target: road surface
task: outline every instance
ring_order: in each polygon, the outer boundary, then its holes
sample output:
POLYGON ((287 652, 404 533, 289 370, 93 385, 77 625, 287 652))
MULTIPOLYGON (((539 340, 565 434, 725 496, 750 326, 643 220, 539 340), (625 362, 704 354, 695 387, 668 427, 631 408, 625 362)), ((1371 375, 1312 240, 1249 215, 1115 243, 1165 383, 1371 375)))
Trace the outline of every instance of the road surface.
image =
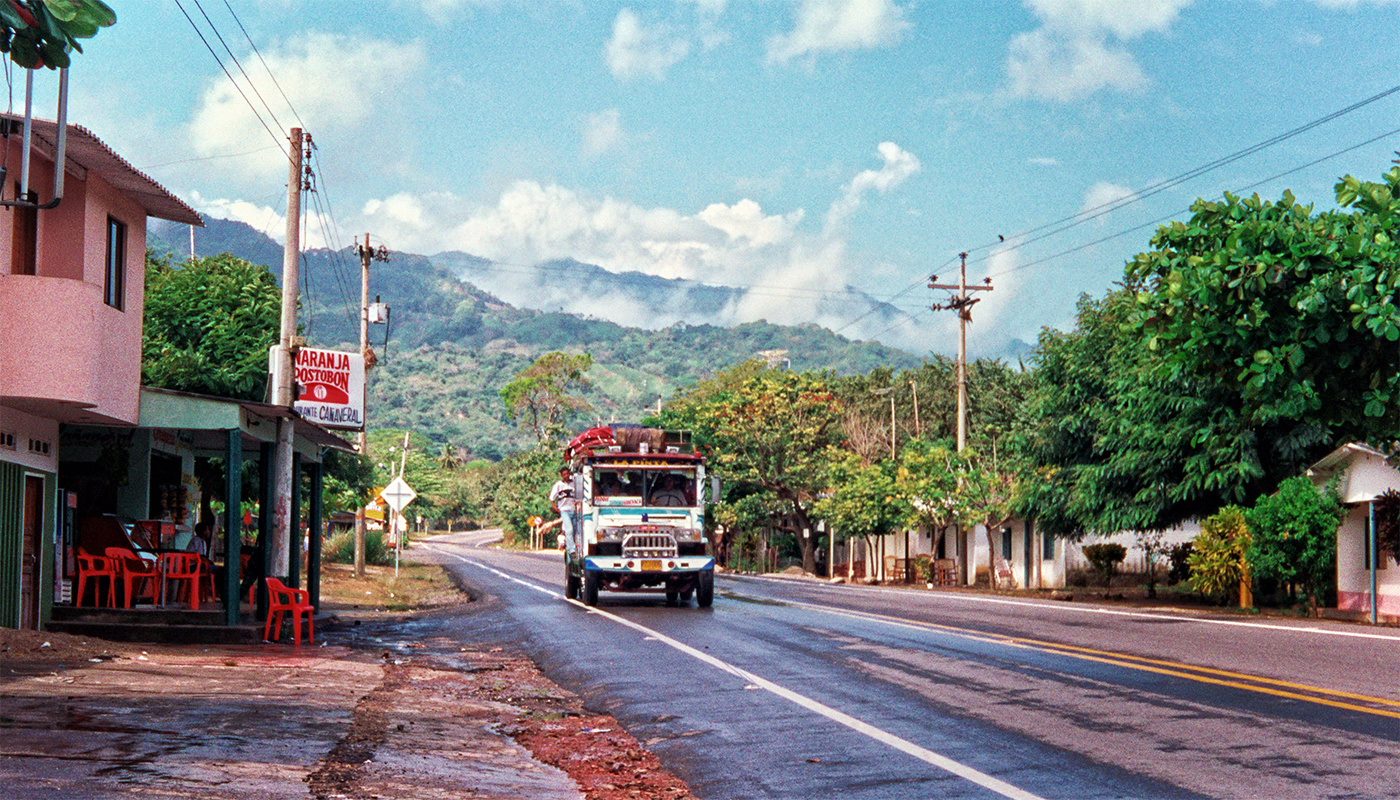
POLYGON ((530 554, 486 548, 489 533, 441 538, 421 545, 473 587, 485 602, 448 632, 457 638, 518 643, 553 680, 583 696, 589 707, 614 716, 702 798, 847 798, 1392 797, 1400 793, 1400 632, 1345 624, 1217 618, 965 593, 831 585, 810 581, 719 576, 713 609, 666 606, 661 595, 603 594, 593 610, 562 598, 563 559, 557 554, 530 554))

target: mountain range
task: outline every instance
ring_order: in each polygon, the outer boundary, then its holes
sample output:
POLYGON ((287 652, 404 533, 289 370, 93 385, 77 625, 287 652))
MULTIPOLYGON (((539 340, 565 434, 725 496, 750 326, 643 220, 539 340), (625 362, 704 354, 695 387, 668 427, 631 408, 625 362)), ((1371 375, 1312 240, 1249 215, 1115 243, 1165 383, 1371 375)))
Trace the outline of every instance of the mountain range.
MULTIPOLYGON (((431 256, 391 252, 388 261, 370 263, 370 297, 390 306, 388 324, 371 326, 370 341, 380 359, 367 381, 367 417, 372 428, 409 428, 464 455, 493 459, 531 444, 531 436, 508 418, 498 390, 542 353, 557 350, 589 353, 594 361, 588 398, 601 420, 635 421, 675 389, 754 357, 797 369, 829 369, 839 374, 863 373, 881 365, 901 369, 918 366, 920 357, 871 341, 852 341, 814 324, 786 326, 759 321, 732 325, 688 324, 684 319, 713 319, 742 301, 746 290, 630 273, 619 274, 571 259, 508 269, 469 254, 455 252, 431 256), (631 326, 568 310, 580 295, 622 311, 621 317, 649 323, 631 326)), ((309 344, 332 349, 358 350, 360 261, 352 250, 303 250, 301 261, 302 303, 300 318, 309 344)), ((242 222, 210 219, 193 234, 194 253, 202 257, 226 252, 281 273, 282 245, 242 222)), ((188 227, 152 219, 147 239, 150 250, 182 260, 190 255, 188 227)), ((872 316, 896 312, 872 299, 853 300, 872 316)))

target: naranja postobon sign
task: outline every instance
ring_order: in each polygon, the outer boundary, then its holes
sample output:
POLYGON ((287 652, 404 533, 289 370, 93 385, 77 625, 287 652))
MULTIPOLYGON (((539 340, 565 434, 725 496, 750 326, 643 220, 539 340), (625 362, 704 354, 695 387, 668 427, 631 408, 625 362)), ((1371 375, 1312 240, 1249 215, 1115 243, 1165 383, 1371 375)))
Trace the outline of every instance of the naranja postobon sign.
POLYGON ((364 356, 360 354, 302 347, 298 350, 295 359, 295 381, 300 389, 293 408, 303 417, 327 427, 360 430, 364 428, 364 385, 365 379, 364 356))

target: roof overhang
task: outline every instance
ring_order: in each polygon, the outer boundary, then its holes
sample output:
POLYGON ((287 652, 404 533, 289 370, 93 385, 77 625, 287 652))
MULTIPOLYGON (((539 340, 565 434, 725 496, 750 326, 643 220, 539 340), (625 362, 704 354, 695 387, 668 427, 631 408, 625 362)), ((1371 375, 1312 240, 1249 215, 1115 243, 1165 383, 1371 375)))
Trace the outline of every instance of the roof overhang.
MULTIPOLYGON (((79 125, 69 124, 67 128, 66 163, 65 168, 71 171, 84 170, 97 173, 117 190, 143 207, 149 216, 201 227, 204 223, 198 213, 151 178, 138 170, 112 150, 91 132, 79 125)), ((56 122, 34 118, 32 122, 32 134, 35 145, 52 159, 56 149, 58 126, 56 122)), ((18 132, 23 124, 23 116, 0 112, 0 125, 13 134, 18 132)))

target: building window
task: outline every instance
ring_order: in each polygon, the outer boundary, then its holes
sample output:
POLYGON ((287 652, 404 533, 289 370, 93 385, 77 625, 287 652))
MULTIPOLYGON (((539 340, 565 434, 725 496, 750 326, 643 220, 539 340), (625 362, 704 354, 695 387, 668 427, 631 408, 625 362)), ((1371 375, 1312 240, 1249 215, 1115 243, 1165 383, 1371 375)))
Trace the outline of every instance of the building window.
MULTIPOLYGON (((11 254, 11 270, 12 274, 37 275, 38 209, 31 206, 11 206, 13 220, 11 254)), ((32 190, 25 199, 33 203, 38 197, 32 190)))
POLYGON ((108 305, 120 310, 124 308, 126 239, 127 229, 125 224, 109 216, 107 227, 107 240, 105 261, 104 302, 108 305))

